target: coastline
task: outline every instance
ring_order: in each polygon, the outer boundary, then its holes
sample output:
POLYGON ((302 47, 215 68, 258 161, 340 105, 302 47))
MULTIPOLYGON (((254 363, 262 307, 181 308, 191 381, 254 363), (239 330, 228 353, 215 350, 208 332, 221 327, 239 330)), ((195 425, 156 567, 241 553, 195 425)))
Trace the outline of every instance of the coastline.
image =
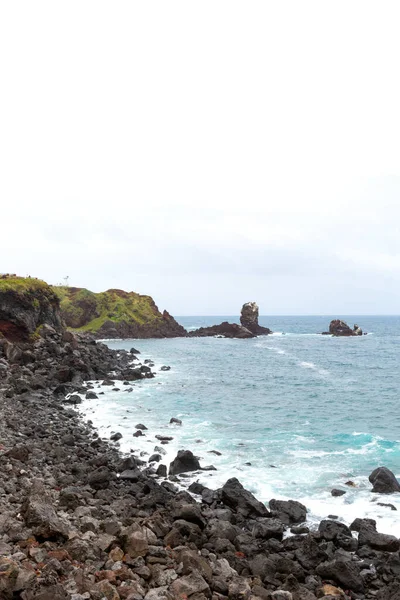
MULTIPOLYGON (((0 590, 4 599, 51 600, 123 599, 128 600, 189 597, 195 600, 233 598, 310 600, 332 592, 336 597, 394 599, 397 588, 399 539, 376 532, 373 523, 359 518, 353 527, 359 530, 358 538, 344 525, 332 519, 321 522, 317 531, 308 533, 304 528, 305 507, 296 501, 270 503, 269 510, 233 478, 217 491, 198 488, 203 500, 199 504, 185 491, 176 491, 167 481, 160 485, 133 457, 123 457, 112 444, 101 440, 91 424, 85 425, 77 412, 63 404, 59 389, 55 395, 54 381, 36 390, 12 391, 8 383, 1 393, 1 462, 4 475, 1 493, 1 529, 0 590), (294 535, 286 537, 285 532, 291 529, 294 535)), ((98 364, 85 364, 89 373, 118 370, 122 381, 130 368, 130 355, 103 348, 101 344, 84 342, 69 337, 69 343, 98 364), (99 363, 98 353, 103 354, 103 363, 99 363)), ((50 346, 54 352, 53 362, 59 362, 53 335, 36 349, 36 372, 43 370, 50 346)), ((84 370, 75 376, 76 383, 64 385, 64 394, 79 389, 85 377, 84 370)), ((12 370, 13 385, 23 378, 25 366, 14 362, 12 370)), ((56 346, 63 348, 64 343, 59 335, 56 346)))

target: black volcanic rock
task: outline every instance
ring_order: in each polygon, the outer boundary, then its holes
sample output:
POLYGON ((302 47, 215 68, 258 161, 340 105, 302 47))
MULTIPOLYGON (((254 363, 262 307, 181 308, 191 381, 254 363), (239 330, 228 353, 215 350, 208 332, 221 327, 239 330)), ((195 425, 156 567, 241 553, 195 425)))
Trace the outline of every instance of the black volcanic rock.
POLYGON ((235 323, 229 323, 226 321, 218 325, 207 327, 202 327, 196 330, 189 332, 188 337, 207 337, 218 336, 228 338, 236 338, 243 339, 256 337, 253 333, 244 327, 235 323))
POLYGON ((341 320, 337 319, 331 321, 329 327, 329 332, 323 332, 323 335, 331 335, 337 337, 343 337, 360 336, 364 334, 361 329, 358 325, 354 325, 353 330, 348 326, 346 322, 341 320))
POLYGON ((241 315, 240 319, 241 325, 250 331, 255 335, 265 335, 270 334, 273 332, 268 328, 260 326, 258 322, 259 314, 259 309, 258 305, 254 302, 249 302, 242 305, 241 315))
POLYGON ((371 473, 369 477, 369 481, 373 484, 372 492, 387 494, 396 492, 400 492, 400 485, 395 476, 390 470, 385 467, 379 467, 371 473))

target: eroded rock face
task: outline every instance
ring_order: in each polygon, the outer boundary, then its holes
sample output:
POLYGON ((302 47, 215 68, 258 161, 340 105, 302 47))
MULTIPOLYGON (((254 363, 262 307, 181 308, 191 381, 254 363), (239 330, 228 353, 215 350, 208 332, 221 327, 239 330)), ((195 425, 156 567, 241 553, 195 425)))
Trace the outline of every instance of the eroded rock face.
POLYGON ((254 302, 249 302, 242 305, 241 315, 240 319, 241 325, 250 331, 255 335, 267 335, 273 332, 268 328, 260 326, 258 322, 259 314, 259 309, 258 305, 254 302))
POLYGON ((332 335, 338 337, 342 337, 359 336, 363 335, 363 331, 359 326, 355 324, 352 330, 345 322, 341 320, 337 319, 331 321, 329 327, 329 331, 323 333, 326 335, 332 335))
POLYGON ((35 279, 12 276, 3 276, 0 280, 0 333, 9 341, 28 341, 31 335, 38 331, 39 327, 45 325, 59 332, 63 331, 63 326, 58 297, 45 282, 35 279))

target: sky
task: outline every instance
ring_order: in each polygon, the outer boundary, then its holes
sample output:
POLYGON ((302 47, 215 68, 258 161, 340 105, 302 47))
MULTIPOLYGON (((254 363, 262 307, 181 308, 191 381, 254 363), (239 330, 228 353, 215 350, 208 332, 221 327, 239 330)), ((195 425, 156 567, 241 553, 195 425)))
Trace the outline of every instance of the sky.
POLYGON ((102 291, 113 287, 152 295, 159 307, 177 315, 237 315, 243 302, 258 301, 261 314, 400 314, 400 162, 399 3, 384 1, 317 1, 155 0, 148 2, 85 0, 63 2, 23 1, 0 4, 0 271, 36 276, 56 285, 68 276, 70 285, 102 291))

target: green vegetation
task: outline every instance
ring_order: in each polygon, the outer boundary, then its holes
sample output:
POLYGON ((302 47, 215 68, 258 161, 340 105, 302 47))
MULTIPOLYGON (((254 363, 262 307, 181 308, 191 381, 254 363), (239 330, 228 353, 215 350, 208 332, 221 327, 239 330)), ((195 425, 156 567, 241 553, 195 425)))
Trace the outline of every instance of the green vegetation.
POLYGON ((4 276, 0 278, 0 292, 6 292, 10 291, 18 293, 22 295, 27 292, 34 291, 50 291, 50 288, 47 283, 41 280, 32 278, 26 278, 10 276, 4 276))
POLYGON ((84 288, 78 288, 62 286, 52 287, 60 299, 62 315, 67 326, 76 330, 97 333, 106 322, 121 323, 140 326, 163 320, 162 316, 151 297, 138 294, 134 292, 125 292, 121 290, 111 289, 105 292, 94 293, 84 288))

